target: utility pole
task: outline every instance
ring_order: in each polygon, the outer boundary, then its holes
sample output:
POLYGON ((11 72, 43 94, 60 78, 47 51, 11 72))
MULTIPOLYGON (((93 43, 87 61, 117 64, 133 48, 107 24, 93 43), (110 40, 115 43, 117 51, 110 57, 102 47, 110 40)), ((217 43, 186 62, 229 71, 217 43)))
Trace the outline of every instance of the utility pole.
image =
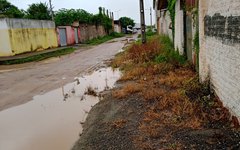
POLYGON ((53 11, 52 2, 53 1, 49 0, 50 8, 51 15, 52 19, 53 22, 54 20, 54 16, 53 11))
POLYGON ((146 30, 145 21, 144 8, 144 4, 143 0, 140 0, 140 12, 141 26, 142 39, 142 43, 145 44, 146 42, 146 30))

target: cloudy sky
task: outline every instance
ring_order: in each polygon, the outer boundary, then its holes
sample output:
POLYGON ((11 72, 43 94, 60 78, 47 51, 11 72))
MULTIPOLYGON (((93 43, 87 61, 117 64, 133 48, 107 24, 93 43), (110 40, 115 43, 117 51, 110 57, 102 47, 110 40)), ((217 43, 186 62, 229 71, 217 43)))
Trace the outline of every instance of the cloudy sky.
MULTIPOLYGON (((97 13, 98 11, 98 7, 101 6, 114 12, 115 18, 117 18, 123 16, 127 16, 133 18, 138 24, 140 21, 139 4, 139 0, 52 0, 52 2, 54 6, 54 11, 59 10, 57 9, 65 8, 69 9, 72 8, 76 9, 80 8, 85 10, 91 13, 97 13)), ((7 0, 10 2, 21 9, 27 9, 28 5, 33 3, 44 2, 48 2, 48 0, 7 0)), ((150 12, 149 10, 151 6, 152 8, 152 0, 144 0, 145 4, 145 9, 146 24, 150 25, 150 12)))

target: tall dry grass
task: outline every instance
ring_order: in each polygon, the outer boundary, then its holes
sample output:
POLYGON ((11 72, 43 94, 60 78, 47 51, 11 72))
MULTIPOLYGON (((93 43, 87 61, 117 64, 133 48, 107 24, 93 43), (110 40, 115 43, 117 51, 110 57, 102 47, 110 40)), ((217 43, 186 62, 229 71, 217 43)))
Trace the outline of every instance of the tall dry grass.
MULTIPOLYGON (((179 55, 178 52, 173 51, 173 46, 167 37, 154 37, 146 44, 134 44, 127 50, 123 53, 117 56, 117 57, 113 62, 114 66, 120 67, 124 73, 121 79, 123 87, 113 92, 113 96, 116 98, 123 99, 134 94, 137 96, 142 98, 146 104, 146 110, 142 119, 139 123, 139 127, 138 129, 142 136, 138 137, 140 144, 143 148, 151 149, 155 147, 143 139, 161 139, 162 143, 168 143, 168 142, 175 130, 186 129, 202 129, 209 125, 222 124, 228 122, 231 118, 230 113, 222 106, 217 97, 216 97, 210 92, 209 83, 200 84, 198 80, 197 73, 192 69, 191 65, 187 64, 185 58, 179 55), (172 131, 167 133, 166 129, 172 129, 172 131)), ((176 145, 180 147, 182 144, 177 143, 170 145, 170 147, 176 145)))

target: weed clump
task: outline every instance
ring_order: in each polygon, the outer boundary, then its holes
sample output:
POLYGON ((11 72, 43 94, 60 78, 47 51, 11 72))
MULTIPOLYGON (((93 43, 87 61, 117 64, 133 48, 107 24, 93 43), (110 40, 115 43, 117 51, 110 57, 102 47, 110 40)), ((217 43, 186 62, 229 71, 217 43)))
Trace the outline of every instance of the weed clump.
POLYGON ((181 55, 179 52, 179 50, 175 50, 174 47, 174 46, 171 40, 168 36, 162 35, 159 39, 162 45, 162 49, 165 49, 160 54, 155 57, 155 62, 159 63, 166 62, 174 64, 178 66, 180 66, 186 64, 186 60, 185 56, 181 55))
POLYGON ((88 86, 86 92, 83 94, 94 96, 98 96, 98 95, 95 89, 94 89, 90 86, 88 86))
POLYGON ((127 51, 127 58, 128 60, 132 60, 135 63, 146 63, 151 61, 159 54, 160 50, 160 46, 159 39, 158 41, 156 37, 145 44, 133 44, 127 51))
POLYGON ((132 94, 140 92, 143 88, 143 85, 134 83, 129 83, 122 88, 122 89, 114 91, 113 94, 113 96, 116 98, 120 98, 118 99, 124 98, 132 94))

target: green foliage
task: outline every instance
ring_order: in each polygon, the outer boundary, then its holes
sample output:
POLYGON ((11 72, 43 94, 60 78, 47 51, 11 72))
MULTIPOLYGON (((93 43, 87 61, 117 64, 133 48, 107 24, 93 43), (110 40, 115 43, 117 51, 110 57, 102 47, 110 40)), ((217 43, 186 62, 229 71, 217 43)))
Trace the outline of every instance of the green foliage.
POLYGON ((24 12, 21 10, 20 10, 15 6, 10 3, 6 0, 0 0, 0 18, 8 17, 9 18, 23 18, 24 16, 24 12))
POLYGON ((99 6, 99 14, 103 14, 102 11, 103 11, 101 6, 100 8, 99 6))
POLYGON ((176 51, 175 51, 173 43, 169 37, 164 35, 161 35, 160 38, 160 42, 162 46, 161 49, 164 51, 161 53, 157 56, 156 55, 155 62, 159 63, 166 62, 171 62, 177 64, 175 63, 185 64, 186 62, 186 58, 184 56, 180 55, 178 50, 176 51))
POLYGON ((92 39, 84 43, 87 43, 85 44, 95 45, 100 44, 113 39, 116 38, 123 37, 124 35, 125 34, 115 33, 117 32, 113 32, 111 33, 110 34, 110 35, 105 36, 92 39))
POLYGON ((60 10, 56 12, 55 19, 56 26, 57 25, 70 25, 75 21, 79 21, 81 23, 91 23, 93 16, 93 15, 82 9, 60 9, 60 10))
POLYGON ((110 37, 111 36, 115 38, 123 37, 125 35, 122 33, 121 33, 114 32, 110 33, 110 37))
POLYGON ((146 36, 152 36, 156 35, 156 32, 152 32, 154 31, 150 28, 151 29, 147 29, 146 36))
POLYGON ((178 0, 168 0, 168 7, 167 8, 170 14, 170 16, 172 23, 172 34, 174 40, 175 30, 175 12, 176 14, 175 9, 176 1, 178 0))
POLYGON ((26 18, 31 19, 46 20, 51 20, 51 17, 49 9, 47 4, 45 3, 39 2, 41 3, 37 3, 29 5, 29 7, 26 12, 26 18))
POLYGON ((94 23, 96 25, 103 25, 106 31, 109 32, 112 28, 112 19, 105 15, 101 14, 97 14, 93 16, 92 19, 92 23, 94 23))
POLYGON ((5 65, 20 64, 28 62, 39 61, 43 60, 48 58, 55 57, 63 55, 69 54, 75 51, 77 49, 73 48, 63 48, 65 49, 61 49, 56 51, 40 54, 32 56, 25 58, 18 59, 12 60, 0 61, 0 65, 5 65))
POLYGON ((135 25, 134 20, 128 17, 121 17, 119 20, 121 24, 122 27, 125 28, 129 25, 134 26, 135 25))
POLYGON ((112 28, 112 19, 105 15, 104 14, 102 11, 103 11, 103 8, 101 7, 99 7, 99 14, 94 15, 89 13, 86 11, 82 9, 60 9, 60 10, 56 12, 55 19, 55 21, 56 25, 60 26, 61 25, 72 25, 73 22, 77 21, 81 23, 91 24, 95 24, 96 26, 101 25, 103 25, 106 31, 109 32, 112 28))
POLYGON ((112 39, 113 39, 113 37, 108 35, 106 36, 95 38, 85 42, 85 44, 96 45, 103 43, 112 39))

